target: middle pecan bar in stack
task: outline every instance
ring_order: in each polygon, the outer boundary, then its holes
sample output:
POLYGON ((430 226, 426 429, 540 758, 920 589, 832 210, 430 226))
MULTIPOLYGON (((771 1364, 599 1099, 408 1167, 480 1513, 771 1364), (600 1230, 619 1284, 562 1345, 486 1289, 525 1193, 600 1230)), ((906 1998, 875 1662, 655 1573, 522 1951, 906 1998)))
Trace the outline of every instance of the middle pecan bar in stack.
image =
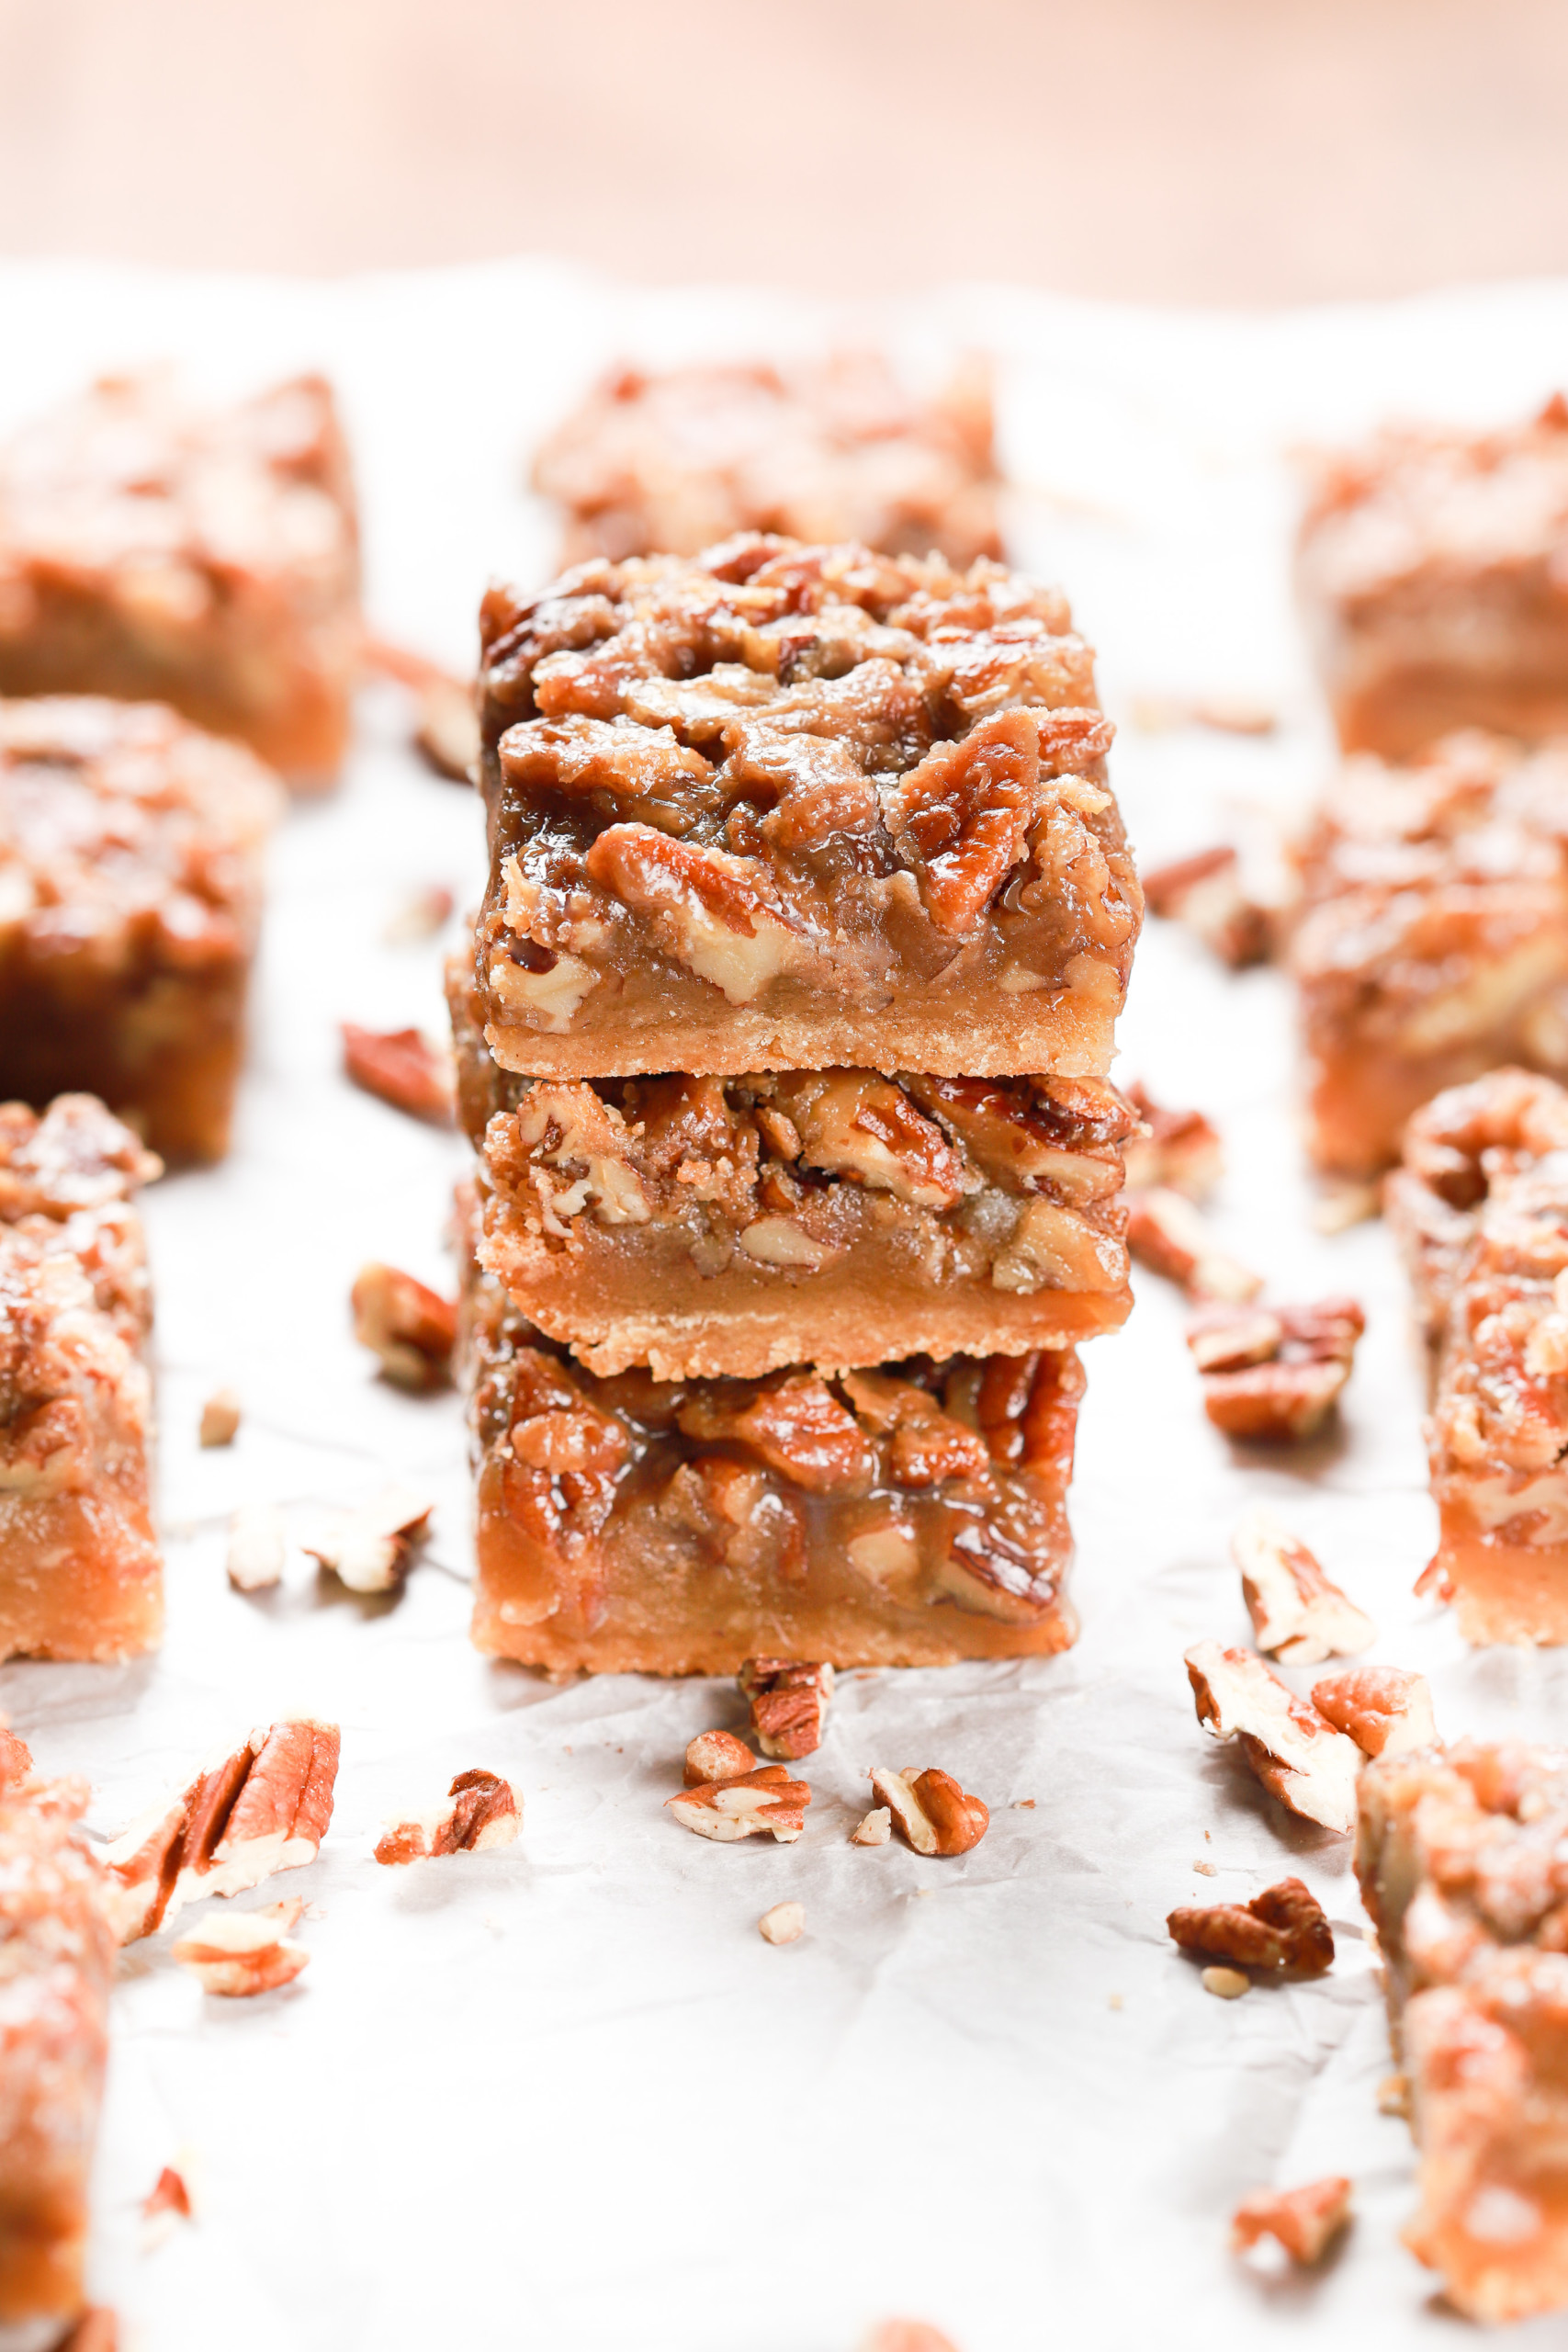
POLYGON ((487 1645, 552 1663, 697 1665, 820 1626, 837 1660, 931 1658, 1060 1646, 1066 1446, 1031 1448, 1029 1393, 1077 1404, 1076 1341, 1119 1324, 1129 1307, 1120 1148, 1137 1119, 1105 1080, 1142 904, 1102 760, 1111 737, 1064 601, 984 560, 969 569, 748 535, 699 556, 586 564, 536 598, 492 591, 482 616, 484 758, 492 870, 470 967, 452 976, 464 1115, 480 1154, 477 1258, 511 1303, 479 1318, 504 1338, 508 1388, 561 1390, 549 1408, 481 1415, 481 1454, 544 1475, 551 1506, 513 1476, 481 1477, 479 1628, 487 1645), (646 1537, 641 1635, 605 1621, 630 1607, 626 1534, 661 1464, 690 1523, 674 1556, 646 1537), (701 1593, 688 1576, 696 1532, 734 1567, 743 1553, 745 1591, 701 1593), (647 1408, 588 1394, 634 1372, 671 1393, 647 1408), (1043 1479, 1039 1510, 1018 1508, 1011 1482, 1043 1479), (581 1564, 575 1583, 536 1556, 552 1546, 581 1564), (933 1504, 922 1516, 891 1510, 896 1489, 933 1504), (818 1497, 855 1507, 830 1525, 818 1497), (852 1378, 896 1363, 897 1381, 852 1378))

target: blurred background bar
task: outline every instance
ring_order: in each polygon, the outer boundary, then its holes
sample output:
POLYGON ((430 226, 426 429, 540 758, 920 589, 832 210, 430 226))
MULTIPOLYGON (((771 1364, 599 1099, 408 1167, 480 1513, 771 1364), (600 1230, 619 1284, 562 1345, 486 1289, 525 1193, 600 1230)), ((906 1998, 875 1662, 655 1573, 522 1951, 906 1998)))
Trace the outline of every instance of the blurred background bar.
POLYGON ((1253 305, 1414 291, 1435 284, 1568 270, 1568 6, 1561 0, 0 0, 0 251, 323 273, 547 251, 644 283, 722 277, 852 296, 979 276, 1128 300, 1253 305))

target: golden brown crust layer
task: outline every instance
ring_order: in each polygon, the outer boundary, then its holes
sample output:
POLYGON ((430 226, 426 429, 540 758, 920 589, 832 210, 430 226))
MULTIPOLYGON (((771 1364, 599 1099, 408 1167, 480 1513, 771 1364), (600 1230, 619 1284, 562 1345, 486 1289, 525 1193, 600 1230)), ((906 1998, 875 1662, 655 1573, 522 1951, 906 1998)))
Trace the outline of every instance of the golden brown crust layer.
POLYGON ((1091 655, 1071 630, 1065 600, 985 562, 962 574, 942 564, 752 537, 713 548, 694 562, 668 558, 585 566, 536 598, 493 589, 482 611, 484 779, 491 816, 491 878, 476 936, 476 974, 487 1041, 502 1067, 530 1076, 595 1077, 687 1069, 719 1074, 852 1063, 948 1072, 1104 1074, 1141 913, 1139 890, 1101 763, 1111 734, 1095 701, 1091 655))
POLYGON ((129 1131, 90 1097, 62 1097, 41 1121, 23 1104, 0 1104, 0 1657, 20 1653, 76 1659, 118 1659, 154 1645, 162 1631, 162 1570, 152 1523, 148 1460, 152 1392, 142 1350, 150 1320, 143 1242, 130 1194, 158 1167, 129 1131))
POLYGON ((96 694, 169 702, 199 725, 240 739, 305 787, 331 782, 344 757, 361 642, 356 515, 347 453, 330 386, 305 376, 224 411, 197 411, 180 401, 164 378, 109 379, 22 432, 0 454, 0 694, 96 694))
POLYGON ((1297 583, 1343 746, 1402 760, 1455 728, 1482 726, 1530 740, 1568 729, 1568 404, 1560 393, 1522 426, 1483 435, 1410 427, 1386 430, 1363 449, 1325 461, 1301 526, 1297 583))
POLYGON ((959 567, 1003 553, 998 522, 991 386, 983 363, 970 363, 935 398, 920 402, 901 389, 884 357, 874 352, 848 352, 786 372, 766 364, 697 366, 654 374, 622 367, 604 379, 540 448, 534 466, 534 486, 566 510, 562 567, 601 557, 615 561, 656 551, 689 556, 740 531, 764 531, 805 539, 857 540, 886 554, 939 555, 959 567))
POLYGON ((205 735, 163 707, 84 696, 0 702, 0 1092, 42 1105, 62 1091, 96 1093, 133 1122, 168 1160, 210 1160, 225 1151, 243 1043, 243 1003, 260 922, 264 843, 282 804, 275 780, 246 750, 205 735))
POLYGON ((1313 1154, 1322 1168, 1356 1176, 1376 1172, 1396 1157, 1404 1122, 1422 1102, 1506 1061, 1568 1071, 1568 742, 1529 755, 1494 737, 1456 735, 1404 770, 1364 757, 1346 763, 1298 852, 1304 906, 1292 949, 1307 1054, 1313 1154))
POLYGON ((1062 1589, 1071 1550, 1065 1507, 1082 1375, 1072 1350, 935 1365, 923 1358, 829 1381, 799 1369, 761 1380, 656 1381, 641 1369, 600 1380, 574 1366, 510 1308, 499 1285, 470 1264, 465 1285, 466 1352, 479 1479, 478 1582, 473 1636, 482 1649, 554 1669, 732 1673, 756 1655, 827 1657, 840 1664, 942 1664, 963 1657, 1055 1652, 1072 1641, 1077 1625, 1062 1589))

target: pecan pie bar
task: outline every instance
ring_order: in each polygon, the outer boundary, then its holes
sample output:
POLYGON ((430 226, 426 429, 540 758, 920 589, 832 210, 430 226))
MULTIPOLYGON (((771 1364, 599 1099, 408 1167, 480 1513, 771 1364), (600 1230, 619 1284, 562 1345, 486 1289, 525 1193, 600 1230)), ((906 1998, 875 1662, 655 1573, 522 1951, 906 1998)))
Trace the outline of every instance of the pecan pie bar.
POLYGON ((734 1674, 755 1655, 829 1658, 841 1665, 940 1665, 962 1658, 1056 1652, 1073 1641, 1077 1623, 1063 1589, 1071 1550, 1066 1508, 1082 1374, 1072 1349, 936 1363, 925 1357, 831 1379, 800 1367, 764 1379, 660 1382, 640 1368, 602 1379, 581 1370, 512 1308, 499 1284, 470 1261, 465 1280, 465 1348, 479 1484, 475 1639, 481 1649, 547 1668, 734 1674))
POLYGON ((504 1069, 554 1078, 866 1066, 941 1073, 1104 1075, 1141 914, 1141 896, 1102 762, 1112 734, 1095 700, 1092 660, 1061 598, 984 560, 970 568, 750 536, 701 556, 587 564, 536 596, 492 589, 481 611, 483 776, 490 808, 491 877, 476 935, 476 967, 489 1046, 504 1069))
POLYGON ((330 386, 317 377, 299 378, 226 410, 200 410, 185 402, 163 376, 107 379, 24 431, 0 452, 0 694, 94 693, 169 702, 202 727, 239 737, 304 787, 329 783, 342 764, 361 648, 357 525, 347 454, 330 386))
POLYGON ((78 1824, 88 1795, 85 1783, 38 1780, 24 1745, 0 1730, 0 2344, 37 2352, 58 2343, 83 2309, 89 2181, 107 2049, 107 2018, 115 1946, 104 1903, 103 1876, 78 1824))
POLYGON ((845 352, 786 371, 766 364, 695 366, 653 374, 622 367, 597 387, 538 451, 534 487, 559 503, 567 517, 561 565, 660 552, 690 555, 737 532, 761 529, 808 540, 858 540, 884 553, 940 554, 960 568, 983 556, 1000 557, 991 388, 985 364, 970 361, 933 400, 913 399, 876 352, 845 352))
POLYGON ((1373 1761, 1360 1779, 1356 1871, 1381 1946, 1393 2036, 1404 2067, 1419 2162, 1420 2209, 1404 2234, 1412 2252, 1441 2275, 1449 2300, 1472 2320, 1496 2324, 1568 2304, 1568 1754, 1515 1744, 1462 1743, 1373 1761))
POLYGON ((871 1070, 558 1081, 520 1079, 497 1070, 470 1019, 462 961, 449 967, 461 1094, 483 1159, 481 1257, 529 1319, 600 1374, 646 1363, 659 1378, 761 1374, 800 1361, 843 1367, 919 1352, 989 1354, 1063 1346, 1120 1325, 1130 1309, 1120 1145, 1140 1122, 1117 1092, 1101 1080, 885 1078, 871 1070))
POLYGON ((1408 1114, 1438 1091, 1509 1061, 1568 1072, 1568 741, 1529 753, 1475 731, 1451 737, 1406 768, 1362 756, 1346 762, 1298 849, 1304 907, 1292 950, 1308 1064, 1312 1149, 1321 1168, 1351 1175, 1372 1174, 1394 1159, 1408 1114))
POLYGON ((85 696, 0 701, 0 1093, 43 1105, 62 1091, 94 1091, 133 1124, 166 1160, 208 1161, 225 1152, 243 1046, 243 1014, 261 911, 263 846, 282 802, 275 781, 247 750, 204 734, 164 707, 85 696))
POLYGON ((133 1136, 90 1096, 59 1098, 41 1119, 21 1103, 0 1104, 0 1657, 19 1653, 73 1659, 119 1659, 154 1645, 162 1630, 162 1569, 151 1518, 148 1458, 152 1391, 142 1353, 151 1318, 141 1227, 130 1200, 137 1184, 158 1171, 133 1136))
POLYGON ((1461 1632, 1472 1642, 1555 1643, 1568 1642, 1568 1092, 1551 1080, 1505 1069, 1438 1097, 1411 1119, 1403 1168, 1387 1181, 1388 1213, 1409 1266, 1421 1318, 1433 1347, 1434 1393, 1427 1435, 1433 1492, 1439 1512, 1439 1544, 1421 1586, 1455 1601, 1461 1632))
POLYGON ((1560 393, 1523 425, 1480 435, 1427 427, 1390 428, 1365 447, 1325 461, 1300 527, 1297 583, 1322 677, 1344 746, 1401 759, 1455 728, 1478 725, 1529 739, 1568 730, 1568 403, 1560 393))

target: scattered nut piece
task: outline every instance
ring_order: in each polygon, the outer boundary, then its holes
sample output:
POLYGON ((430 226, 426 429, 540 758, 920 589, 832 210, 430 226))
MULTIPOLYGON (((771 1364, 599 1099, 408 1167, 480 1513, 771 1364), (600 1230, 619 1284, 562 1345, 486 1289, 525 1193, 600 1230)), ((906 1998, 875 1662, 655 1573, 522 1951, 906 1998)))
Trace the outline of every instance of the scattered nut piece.
POLYGON ((1237 1526, 1232 1537, 1232 1555, 1241 1573, 1243 1592, 1259 1649, 1289 1665, 1314 1664, 1333 1656, 1358 1654, 1377 1639, 1377 1626, 1328 1578, 1314 1555, 1265 1510, 1254 1510, 1237 1526))
POLYGON ((783 1766, 770 1765, 737 1777, 684 1790, 665 1802, 679 1821, 694 1832, 720 1842, 732 1842, 768 1830, 778 1842, 792 1842, 803 1833, 805 1807, 812 1801, 808 1783, 790 1780, 783 1766))
POLYGON ((231 1388, 224 1387, 214 1392, 204 1403, 199 1421, 198 1441, 203 1449, 226 1447, 233 1442, 241 1425, 242 1410, 237 1395, 231 1388))
POLYGON ((206 1766, 178 1795, 152 1808, 102 1855, 109 1881, 106 1893, 110 1922, 121 1945, 153 1932, 188 1902, 209 1894, 233 1895, 277 1871, 313 1862, 331 1816, 341 1740, 337 1725, 299 1718, 280 1721, 206 1766))
POLYGON ((1423 1675, 1390 1667, 1364 1667, 1345 1671, 1314 1684, 1311 1702, 1336 1729, 1348 1735, 1368 1757, 1396 1756, 1433 1744, 1437 1737, 1430 1688, 1423 1675))
POLYGON ((1356 1345, 1364 1329, 1364 1313, 1356 1301, 1337 1296, 1309 1306, 1239 1310, 1215 1305, 1192 1318, 1187 1339, 1201 1375, 1205 1413, 1213 1423, 1235 1438, 1297 1442, 1316 1432, 1335 1406, 1351 1371, 1356 1345), (1269 1325, 1278 1333, 1270 1344, 1269 1325))
POLYGON ((1381 1208, 1381 1189, 1372 1183, 1351 1180, 1325 1181, 1310 1214, 1314 1231, 1330 1238, 1377 1216, 1381 1208))
POLYGON ((697 1736, 687 1747, 684 1762, 684 1783, 689 1787, 744 1777, 757 1768, 757 1758, 751 1750, 735 1736, 724 1730, 713 1730, 697 1736))
POLYGON ((413 1544, 424 1533, 434 1505, 425 1496, 392 1486, 357 1510, 334 1514, 304 1549, 352 1590, 366 1595, 391 1590, 400 1583, 410 1567, 413 1544))
POLYGON ((456 676, 427 657, 385 639, 370 639, 364 654, 367 668, 406 687, 415 698, 415 723, 411 739, 416 750, 436 775, 455 782, 470 782, 477 765, 480 748, 474 684, 456 676))
POLYGON ((1380 2113, 1409 2120, 1409 2086, 1407 2077, 1402 2073, 1393 2073, 1381 2079, 1377 2088, 1376 2102, 1380 2113))
POLYGON ((1178 922, 1194 933, 1232 970, 1268 961, 1275 950, 1279 914, 1260 902, 1245 886, 1238 852, 1231 845, 1220 845, 1157 868, 1143 876, 1145 900, 1153 915, 1178 922))
POLYGON ((282 1579, 287 1554, 287 1532, 283 1515, 276 1506, 264 1503, 242 1506, 231 1516, 225 1566, 231 1585, 239 1591, 249 1592, 275 1588, 282 1579))
POLYGON ((1199 1111, 1170 1111, 1158 1106, 1140 1083, 1127 1089, 1127 1096, 1147 1133, 1132 1135, 1123 1146, 1124 1181, 1128 1190, 1169 1189, 1196 1201, 1213 1190, 1223 1170, 1223 1156, 1219 1135, 1206 1116, 1199 1111))
POLYGON ((341 1023, 345 1073, 353 1083, 395 1108, 435 1125, 450 1125, 453 1119, 453 1092, 447 1064, 433 1045, 415 1028, 379 1034, 346 1022, 341 1023))
POLYGON ((1127 1241, 1132 1254, 1150 1269, 1176 1282, 1195 1297, 1240 1302, 1253 1298, 1262 1287, 1262 1279, 1218 1248, 1203 1214, 1182 1193, 1163 1185, 1125 1194, 1128 1216, 1127 1241))
POLYGON ((1266 1789, 1299 1816, 1345 1835, 1354 1828, 1361 1751, 1309 1703, 1295 1697, 1257 1656, 1207 1639, 1184 1653, 1199 1720, 1216 1740, 1237 1738, 1247 1765, 1266 1789))
POLYGON ((1277 731, 1278 714, 1270 707, 1250 696, 1224 694, 1195 698, 1145 695, 1135 697, 1133 706, 1133 722, 1142 732, 1161 733, 1191 726, 1250 736, 1262 736, 1277 731))
POLYGON ((1232 2225, 1232 2247, 1239 2253, 1254 2246, 1264 2234, 1273 2237, 1293 2263, 1305 2267, 1316 2263, 1350 2218, 1351 2181, 1346 2177, 1329 2177, 1291 2191, 1254 2191, 1236 2208, 1232 2225))
POLYGON ((521 1824, 520 1805, 509 1782, 486 1770, 477 1769, 459 1773, 450 1783, 446 1802, 418 1815, 389 1817, 388 1827, 373 1849, 376 1861, 394 1866, 460 1851, 481 1851, 509 1844, 516 1838, 521 1824))
POLYGON ((910 2319, 891 2319, 874 2325, 862 2340, 858 2352, 957 2352, 951 2339, 929 2324, 910 2319))
POLYGON ((28 1778, 32 1774, 33 1761, 30 1750, 25 1742, 13 1733, 0 1717, 0 1791, 12 1787, 28 1778))
POLYGON ((1239 1997, 1249 1990, 1251 1980, 1244 1973, 1225 1965, 1213 1965, 1203 1968, 1200 1976, 1203 1990, 1217 1997, 1228 2000, 1239 1997))
POLYGON ((276 1988, 297 1978, 310 1958, 305 1947, 286 1940, 304 1907, 302 1899, 293 1897, 255 1911, 209 1916, 198 1931, 175 1942, 170 1949, 175 1961, 196 1974, 208 1993, 227 1997, 243 1997, 276 1988))
POLYGON ((383 928, 382 940, 389 945, 415 944, 438 933, 451 916, 455 902, 453 892, 446 886, 432 884, 408 894, 383 928))
POLYGON ((816 1751, 820 1744, 835 1681, 832 1665, 761 1657, 744 1661, 737 1680, 748 1702, 760 1748, 770 1758, 794 1761, 816 1751))
POLYGON ((884 1806, 871 1809, 861 1819, 852 1836, 850 1842, 865 1847, 881 1845, 889 1841, 891 1835, 891 1809, 884 1806))
POLYGON ((1216 1877, 1218 1873, 1218 1866, 1211 1861, 1197 1859, 1191 1866, 1194 1872, 1210 1878, 1216 1877))
POLYGON ((787 1944, 798 1939, 805 1930, 806 1916, 804 1905, 800 1902, 787 1901, 774 1905, 762 1915, 758 1923, 759 1930, 764 1940, 774 1945, 787 1944))
POLYGON ((1168 1915, 1167 1928, 1179 1947, 1246 1967, 1299 1970, 1304 1973, 1322 1974, 1331 1966, 1336 1952, 1331 1928, 1319 1904, 1300 1879, 1288 1876, 1245 1905, 1180 1906, 1168 1915))
POLYGON ((183 2176, 175 2167, 165 2165, 161 2171, 153 2188, 143 2201, 141 2209, 144 2219, 150 2220, 165 2211, 188 2219, 192 2211, 190 2197, 183 2176))
POLYGON ((457 1305, 406 1272, 384 1263, 371 1262, 362 1268, 352 1287, 351 1301, 355 1339, 378 1357, 385 1379, 413 1393, 434 1390, 449 1382, 452 1352, 457 1340, 457 1305))
POLYGON ((926 1856, 951 1857, 970 1849, 983 1838, 988 1826, 988 1810, 981 1799, 966 1793, 952 1777, 941 1770, 907 1767, 901 1772, 874 1767, 869 1775, 874 1795, 890 1813, 895 1825, 913 1849, 926 1856))

